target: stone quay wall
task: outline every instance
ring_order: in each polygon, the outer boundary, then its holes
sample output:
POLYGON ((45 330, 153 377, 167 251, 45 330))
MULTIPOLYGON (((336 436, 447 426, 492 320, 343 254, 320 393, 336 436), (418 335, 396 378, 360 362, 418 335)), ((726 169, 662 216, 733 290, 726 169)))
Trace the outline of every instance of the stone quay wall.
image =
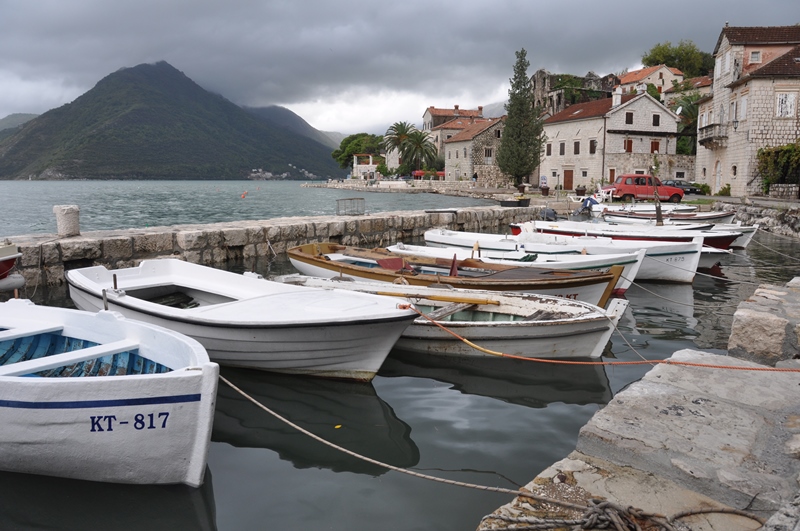
MULTIPOLYGON (((23 255, 17 262, 17 270, 23 275, 28 286, 43 285, 53 286, 63 284, 65 270, 101 264, 112 269, 135 266, 144 259, 172 257, 200 264, 218 267, 237 262, 254 263, 261 259, 268 260, 294 246, 312 242, 329 241, 352 246, 387 246, 401 241, 408 242, 420 241, 425 231, 435 227, 477 232, 505 232, 510 223, 526 221, 539 214, 539 209, 534 207, 513 208, 489 206, 429 211, 404 211, 355 216, 300 217, 208 224, 185 225, 104 231, 80 232, 74 221, 68 225, 68 231, 60 235, 50 234, 23 235, 10 238, 23 255)), ((75 211, 70 208, 61 207, 62 211, 75 211)))

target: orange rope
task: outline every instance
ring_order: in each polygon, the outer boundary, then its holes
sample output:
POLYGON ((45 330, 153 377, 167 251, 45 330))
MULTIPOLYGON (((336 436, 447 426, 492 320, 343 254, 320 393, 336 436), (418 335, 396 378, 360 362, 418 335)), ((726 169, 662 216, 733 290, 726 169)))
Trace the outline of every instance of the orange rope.
POLYGON ((620 366, 624 365, 663 364, 692 367, 748 371, 771 372, 781 372, 800 373, 800 369, 768 367, 748 367, 708 364, 670 360, 615 361, 578 361, 536 358, 513 355, 489 350, 475 344, 427 316, 411 304, 410 309, 451 335, 468 345, 478 350, 494 356, 513 359, 543 363, 570 365, 620 366))

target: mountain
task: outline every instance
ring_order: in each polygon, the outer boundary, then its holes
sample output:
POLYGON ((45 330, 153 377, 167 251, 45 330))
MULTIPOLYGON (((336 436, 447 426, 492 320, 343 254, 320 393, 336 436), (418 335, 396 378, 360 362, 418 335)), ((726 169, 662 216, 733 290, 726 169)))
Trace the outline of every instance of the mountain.
POLYGON ((28 122, 16 133, 0 141, 0 179, 47 178, 194 179, 245 179, 254 168, 266 174, 295 179, 325 178, 341 174, 328 146, 253 115, 226 99, 203 89, 177 69, 163 61, 119 70, 102 79, 90 90, 71 103, 47 112, 28 122))
POLYGON ((506 113, 505 106, 506 102, 498 102, 483 106, 483 114, 484 118, 496 118, 504 116, 506 113))
POLYGON ((302 118, 287 108, 275 105, 266 107, 242 107, 248 112, 268 122, 287 130, 314 140, 335 150, 340 147, 341 139, 337 141, 331 136, 314 128, 302 118))
POLYGON ((0 131, 7 129, 15 128, 20 126, 34 118, 35 118, 39 115, 33 114, 19 113, 15 113, 9 115, 4 118, 0 119, 0 131))

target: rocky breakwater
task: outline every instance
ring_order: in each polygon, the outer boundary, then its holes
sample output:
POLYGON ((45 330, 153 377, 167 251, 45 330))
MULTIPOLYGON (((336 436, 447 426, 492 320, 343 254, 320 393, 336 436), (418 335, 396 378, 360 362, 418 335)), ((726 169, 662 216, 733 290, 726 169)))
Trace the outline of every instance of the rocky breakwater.
POLYGON ((800 204, 762 199, 754 199, 742 198, 741 203, 729 202, 718 202, 713 205, 713 210, 736 211, 736 220, 745 225, 758 225, 760 229, 776 234, 795 237, 800 237, 800 204))
POLYGON ((608 521, 618 516, 639 522, 643 529, 746 530, 800 530, 800 363, 798 359, 800 327, 800 278, 781 286, 762 286, 735 311, 727 356, 692 350, 680 350, 619 394, 581 429, 575 452, 550 467, 522 489, 532 496, 521 496, 484 518, 478 529, 511 529, 510 524, 524 521, 571 522, 586 523, 592 518, 608 521))

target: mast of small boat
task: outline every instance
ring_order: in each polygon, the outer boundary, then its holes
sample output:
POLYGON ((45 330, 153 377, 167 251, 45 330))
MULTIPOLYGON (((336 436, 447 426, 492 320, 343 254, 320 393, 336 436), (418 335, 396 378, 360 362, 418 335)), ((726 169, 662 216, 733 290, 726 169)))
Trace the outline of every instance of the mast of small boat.
POLYGON ((658 192, 658 184, 654 188, 655 209, 656 213, 656 226, 663 226, 663 220, 660 200, 658 192))

